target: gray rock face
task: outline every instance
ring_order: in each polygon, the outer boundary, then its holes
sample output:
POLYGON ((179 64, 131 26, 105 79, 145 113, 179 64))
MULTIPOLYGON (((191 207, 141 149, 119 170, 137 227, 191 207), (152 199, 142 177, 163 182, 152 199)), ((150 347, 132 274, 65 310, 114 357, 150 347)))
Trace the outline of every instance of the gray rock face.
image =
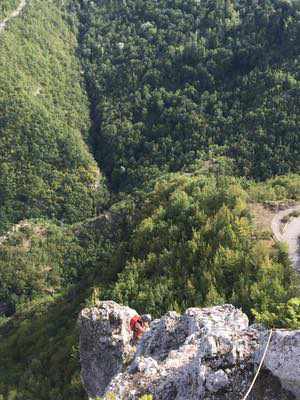
MULTIPOLYGON (((181 315, 171 311, 160 319, 153 321, 149 331, 145 333, 136 349, 130 345, 131 334, 129 330, 129 322, 135 311, 112 302, 102 302, 98 308, 84 309, 79 317, 80 331, 80 350, 83 381, 90 398, 111 394, 118 400, 131 400, 138 399, 145 394, 152 394, 154 400, 241 400, 251 383, 266 344, 268 332, 257 326, 249 327, 247 316, 231 305, 227 305, 201 309, 191 308, 181 315)), ((273 335, 264 366, 248 400, 285 400, 300 399, 299 389, 300 385, 300 331, 276 331, 273 335)))
POLYGON ((129 329, 129 325, 130 319, 137 313, 128 307, 120 306, 116 302, 109 301, 107 302, 101 302, 98 307, 84 309, 81 313, 79 319, 80 333, 80 359, 82 370, 82 380, 89 396, 92 397, 102 396, 105 392, 107 386, 116 374, 121 371, 127 358, 132 354, 133 349, 130 344, 131 336, 129 329))
POLYGON ((284 388, 293 392, 297 399, 300 399, 300 331, 283 331, 279 330, 273 333, 272 341, 265 359, 265 367, 270 370, 273 374, 279 378, 284 388))

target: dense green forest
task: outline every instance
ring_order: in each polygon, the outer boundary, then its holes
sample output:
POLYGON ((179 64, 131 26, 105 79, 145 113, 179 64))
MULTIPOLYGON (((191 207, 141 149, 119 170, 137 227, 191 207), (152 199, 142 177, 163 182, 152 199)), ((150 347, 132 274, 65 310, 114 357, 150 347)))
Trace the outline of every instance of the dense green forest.
MULTIPOLYGON (((256 1, 208 0, 30 0, 18 18, 13 18, 0 37, 0 400, 81 400, 85 398, 80 378, 76 322, 79 311, 97 299, 112 299, 157 316, 171 309, 181 312, 187 307, 231 303, 243 309, 251 320, 278 327, 300 328, 300 282, 291 265, 285 244, 274 242, 268 226, 258 227, 253 210, 258 206, 268 212, 279 204, 300 202, 300 74, 300 9, 297 2, 273 0, 256 1)), ((18 1, 6 0, 0 4, 0 21, 18 5, 18 1)))
POLYGON ((28 4, 22 18, 14 19, 11 27, 0 36, 0 130, 1 134, 0 151, 0 231, 6 229, 10 223, 26 218, 46 217, 55 218, 69 222, 94 215, 96 202, 103 196, 103 183, 98 167, 90 154, 86 143, 89 133, 89 103, 81 84, 80 66, 75 57, 76 38, 65 22, 56 2, 34 0, 28 4))
POLYGON ((95 155, 115 190, 126 190, 140 185, 151 176, 159 175, 161 171, 176 171, 188 165, 214 145, 220 146, 225 154, 235 159, 241 174, 259 179, 299 170, 300 161, 299 120, 299 74, 300 12, 288 1, 268 0, 261 2, 245 0, 237 2, 230 0, 208 1, 134 0, 81 2, 81 51, 93 107, 95 155))

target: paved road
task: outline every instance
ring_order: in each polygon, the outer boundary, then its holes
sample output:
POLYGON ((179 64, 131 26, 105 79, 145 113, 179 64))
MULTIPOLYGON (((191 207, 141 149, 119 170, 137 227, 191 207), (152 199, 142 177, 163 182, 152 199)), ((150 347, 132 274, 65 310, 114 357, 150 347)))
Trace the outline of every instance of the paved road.
POLYGON ((277 240, 286 242, 289 247, 289 255, 291 259, 296 270, 300 273, 300 244, 299 240, 300 232, 300 217, 294 218, 286 225, 284 227, 283 231, 280 230, 281 225, 281 219, 285 216, 289 215, 292 211, 300 211, 300 205, 298 205, 288 209, 278 212, 272 221, 271 225, 273 233, 277 240))
POLYGON ((2 21, 0 23, 0 33, 3 32, 7 24, 11 19, 16 17, 19 16, 19 15, 26 5, 26 0, 21 0, 19 6, 7 17, 2 21))

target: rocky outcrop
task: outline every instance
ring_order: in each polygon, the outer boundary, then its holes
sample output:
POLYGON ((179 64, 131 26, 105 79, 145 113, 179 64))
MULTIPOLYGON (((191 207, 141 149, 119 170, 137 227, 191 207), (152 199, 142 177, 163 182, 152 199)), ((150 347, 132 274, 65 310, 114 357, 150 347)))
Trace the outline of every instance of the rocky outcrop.
POLYGON ((124 307, 112 302, 103 302, 97 307, 85 309, 81 312, 79 321, 80 325, 80 357, 82 372, 82 377, 84 384, 89 396, 94 397, 104 394, 105 390, 115 375, 122 371, 128 357, 132 356, 133 348, 130 344, 131 336, 128 328, 130 320, 136 313, 128 307, 124 307))
MULTIPOLYGON (((247 316, 231 305, 227 305, 201 309, 191 308, 181 315, 171 311, 161 318, 152 322, 150 329, 143 337, 136 348, 131 345, 131 334, 129 330, 129 321, 136 312, 130 308, 121 306, 113 302, 101 302, 99 307, 82 310, 79 318, 80 332, 80 352, 83 382, 90 398, 112 394, 118 399, 138 399, 145 394, 152 394, 153 399, 170 400, 241 400, 251 383, 268 337, 268 331, 258 326, 249 326, 247 316)), ((300 381, 300 331, 274 331, 263 368, 248 400, 283 400, 300 399, 299 385, 300 381)))

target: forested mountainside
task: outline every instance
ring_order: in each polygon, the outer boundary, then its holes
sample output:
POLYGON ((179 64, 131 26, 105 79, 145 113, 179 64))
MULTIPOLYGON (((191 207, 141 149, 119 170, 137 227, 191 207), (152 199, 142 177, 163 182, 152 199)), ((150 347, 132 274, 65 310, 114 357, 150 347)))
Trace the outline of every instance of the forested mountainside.
MULTIPOLYGON (((84 396, 79 373, 76 319, 81 308, 100 299, 111 299, 157 316, 171 309, 181 312, 188 307, 231 303, 247 312, 248 316, 269 326, 296 328, 300 326, 300 283, 288 257, 286 246, 274 241, 263 217, 259 228, 253 213, 256 207, 268 214, 280 204, 300 202, 299 106, 300 14, 297 2, 280 1, 118 0, 88 1, 28 0, 21 14, 9 22, 0 36, 0 292, 0 400, 83 400, 84 396)), ((0 7, 0 19, 7 17, 19 2, 5 0, 0 7)))
POLYGON ((124 0, 81 2, 81 55, 85 68, 93 108, 95 145, 97 158, 115 190, 132 188, 141 185, 150 175, 158 175, 163 171, 176 171, 188 165, 214 145, 222 146, 223 153, 235 159, 241 174, 259 179, 299 170, 300 160, 299 121, 299 77, 300 15, 295 5, 287 1, 223 1, 124 0))
POLYGON ((103 185, 98 167, 88 150, 86 142, 88 138, 90 125, 88 100, 83 88, 79 62, 75 57, 76 37, 67 25, 58 7, 59 2, 34 0, 27 3, 23 18, 15 18, 8 28, 0 36, 0 130, 1 134, 0 151, 0 230, 4 230, 12 222, 17 222, 23 218, 40 217, 55 218, 70 222, 94 215, 95 201, 103 189, 103 185))

